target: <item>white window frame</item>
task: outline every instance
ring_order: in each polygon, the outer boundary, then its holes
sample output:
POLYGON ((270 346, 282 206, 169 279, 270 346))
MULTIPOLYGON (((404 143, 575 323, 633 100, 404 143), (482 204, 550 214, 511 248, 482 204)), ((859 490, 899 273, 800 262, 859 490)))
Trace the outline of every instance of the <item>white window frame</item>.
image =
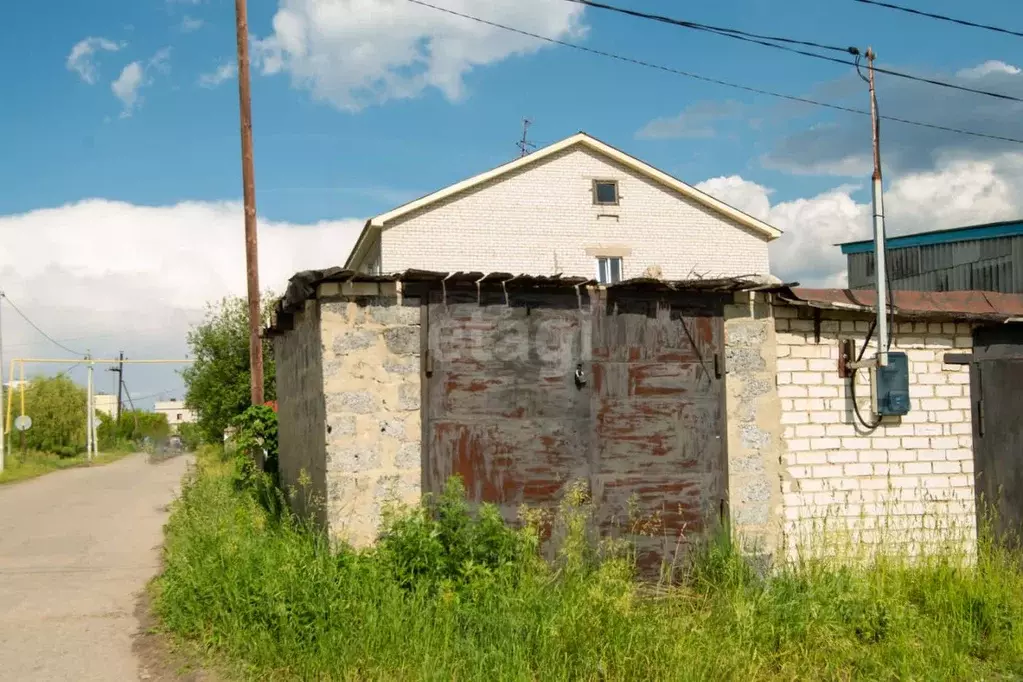
POLYGON ((622 281, 624 277, 624 262, 622 257, 618 256, 598 256, 595 261, 596 274, 596 278, 599 283, 606 286, 617 283, 622 281), (612 262, 617 260, 618 266, 618 279, 613 279, 612 262))

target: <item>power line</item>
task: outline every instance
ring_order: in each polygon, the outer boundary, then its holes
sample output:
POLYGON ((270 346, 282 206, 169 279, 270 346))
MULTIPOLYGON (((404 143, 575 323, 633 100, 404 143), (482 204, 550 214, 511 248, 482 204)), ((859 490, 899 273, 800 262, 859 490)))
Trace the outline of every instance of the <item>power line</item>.
POLYGON ((1023 32, 1020 32, 991 25, 979 23, 915 9, 877 0, 853 0, 856 2, 883 7, 907 13, 975 28, 983 29, 1019 37, 1023 37, 1023 32))
MULTIPOLYGON (((552 38, 434 5, 421 0, 407 0, 415 4, 496 28, 587 53, 700 81, 779 99, 860 115, 871 115, 867 110, 823 102, 809 98, 785 94, 730 82, 637 59, 552 38)), ((1023 139, 1001 136, 917 121, 891 116, 881 116, 882 119, 913 126, 976 137, 1014 143, 1023 145, 1023 139)))
MULTIPOLYGON (((803 41, 765 36, 759 36, 737 30, 710 26, 664 16, 631 10, 590 0, 565 0, 573 3, 644 19, 710 33, 793 53, 816 59, 849 66, 857 66, 855 62, 767 41, 781 41, 843 52, 858 56, 861 52, 855 47, 844 48, 803 41)), ((1019 102, 1023 102, 1023 98, 1003 93, 984 90, 880 67, 875 67, 876 72, 900 78, 1004 100, 1019 102)))
POLYGON ((23 313, 8 296, 2 294, 1 298, 6 301, 29 325, 45 338, 55 345, 64 350, 77 356, 85 356, 86 354, 70 348, 62 344, 50 336, 23 313))
POLYGON ((670 24, 729 36, 771 41, 781 43, 799 45, 843 53, 855 54, 855 48, 844 47, 829 45, 817 42, 760 34, 734 29, 667 17, 619 7, 592 0, 566 0, 574 3, 596 8, 608 10, 631 16, 670 24))

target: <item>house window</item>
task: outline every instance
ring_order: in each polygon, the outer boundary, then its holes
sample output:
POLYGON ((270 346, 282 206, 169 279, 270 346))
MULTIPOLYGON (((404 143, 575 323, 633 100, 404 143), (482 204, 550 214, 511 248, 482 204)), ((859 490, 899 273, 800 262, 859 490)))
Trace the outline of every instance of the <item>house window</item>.
POLYGON ((617 181, 609 180, 594 180, 593 187, 594 204, 599 205, 615 205, 619 204, 618 185, 617 181))
POLYGON ((613 284, 621 281, 622 277, 622 258, 618 257, 599 257, 597 260, 597 280, 603 285, 613 284))
POLYGON ((177 413, 176 415, 177 421, 182 421, 182 413, 177 413))

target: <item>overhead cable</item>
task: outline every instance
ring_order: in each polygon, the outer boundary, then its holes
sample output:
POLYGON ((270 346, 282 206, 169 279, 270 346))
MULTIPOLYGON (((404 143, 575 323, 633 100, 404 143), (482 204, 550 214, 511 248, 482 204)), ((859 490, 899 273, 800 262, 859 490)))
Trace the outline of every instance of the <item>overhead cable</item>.
MULTIPOLYGON (((564 0, 572 3, 681 27, 706 32, 797 54, 816 59, 849 66, 856 66, 855 61, 812 52, 769 41, 778 41, 806 45, 812 45, 821 49, 844 52, 857 56, 861 53, 858 48, 852 47, 845 48, 789 39, 761 36, 731 29, 710 26, 650 13, 641 12, 590 0, 564 0)), ((876 72, 913 81, 1009 101, 1023 102, 1023 98, 1003 93, 995 92, 875 66, 876 72)))
POLYGON ((878 6, 928 18, 949 22, 964 26, 982 29, 1020 37, 1023 37, 1023 32, 1008 29, 992 25, 984 24, 962 19, 955 18, 943 15, 924 11, 878 0, 853 0, 856 2, 878 6))
POLYGON ((20 310, 8 296, 4 295, 0 297, 8 302, 11 308, 34 329, 45 338, 55 345, 64 350, 77 356, 85 357, 86 354, 67 347, 46 333, 20 310))
MULTIPOLYGON (((496 28, 587 53, 708 83, 770 97, 860 115, 871 115, 867 110, 824 102, 804 97, 786 94, 726 81, 649 62, 545 36, 431 4, 422 0, 408 0, 408 2, 496 28)), ((1014 143, 1023 145, 1023 139, 979 132, 906 119, 885 114, 882 119, 913 126, 976 137, 1014 143)))

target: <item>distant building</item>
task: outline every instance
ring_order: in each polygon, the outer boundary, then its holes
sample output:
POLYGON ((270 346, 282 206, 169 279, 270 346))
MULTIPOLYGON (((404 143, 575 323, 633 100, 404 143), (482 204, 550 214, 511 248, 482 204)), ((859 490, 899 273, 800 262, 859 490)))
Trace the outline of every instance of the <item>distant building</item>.
POLYGON ((95 394, 94 399, 95 409, 97 413, 104 413, 114 419, 117 414, 117 396, 110 394, 95 394))
MULTIPOLYGON (((896 290, 941 291, 979 290, 1007 293, 1023 293, 1023 219, 920 233, 892 238, 887 241, 887 257, 891 289, 896 290)), ((841 244, 842 253, 847 256, 848 284, 850 289, 865 289, 874 287, 875 265, 873 240, 841 244)))
POLYGON ((165 414, 173 432, 177 432, 180 425, 186 423, 194 423, 196 420, 196 415, 194 411, 186 408, 184 402, 174 399, 166 401, 159 401, 155 403, 154 412, 161 414, 165 414))

